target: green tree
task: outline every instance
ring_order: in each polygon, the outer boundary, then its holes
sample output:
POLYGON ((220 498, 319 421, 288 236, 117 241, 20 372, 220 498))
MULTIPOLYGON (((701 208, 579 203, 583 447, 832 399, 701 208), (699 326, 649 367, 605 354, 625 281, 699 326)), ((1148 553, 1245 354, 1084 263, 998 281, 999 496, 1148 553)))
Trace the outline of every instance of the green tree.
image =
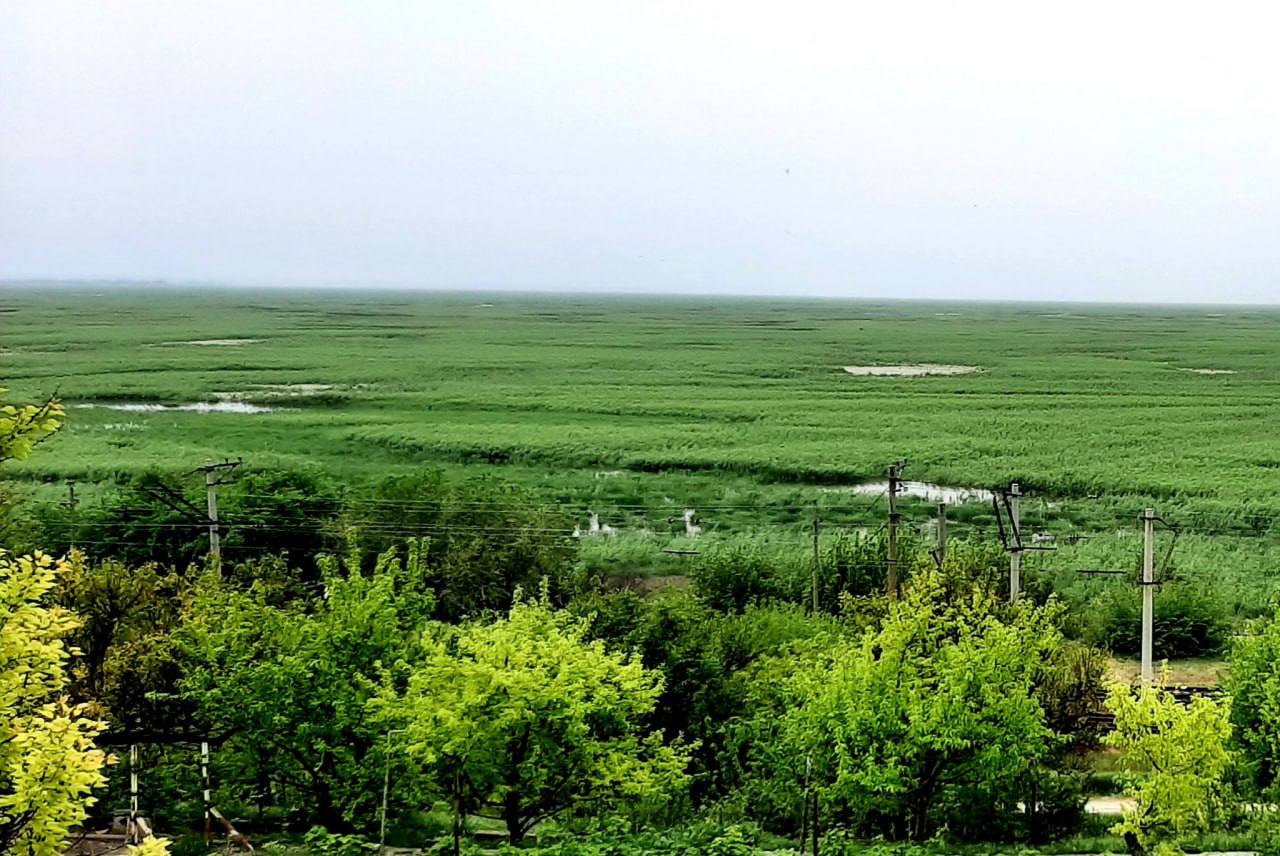
POLYGON ((75 629, 76 621, 69 612, 48 604, 56 579, 65 566, 42 554, 14 557, 0 549, 0 853, 48 856, 61 852, 70 827, 82 820, 92 800, 92 789, 102 784, 103 753, 92 745, 103 724, 87 715, 83 708, 69 705, 64 697, 68 684, 66 637, 75 629))
MULTIPOLYGON (((0 463, 27 458, 35 446, 53 435, 60 428, 64 412, 60 401, 52 397, 38 405, 19 405, 0 404, 0 463)), ((16 499, 5 484, 0 481, 0 545, 12 548, 29 543, 30 533, 24 521, 18 520, 16 499)), ((0 403, 7 391, 0 386, 0 403)))
POLYGON ((243 592, 208 579, 193 603, 191 618, 178 632, 185 660, 181 689, 208 730, 231 737, 220 754, 232 758, 225 774, 246 789, 263 787, 298 796, 312 818, 332 830, 348 831, 375 818, 381 786, 385 741, 367 706, 388 669, 411 657, 411 648, 433 604, 421 586, 425 573, 415 543, 404 563, 389 550, 367 576, 356 565, 321 559, 325 597, 313 603, 273 604, 261 586, 243 592))
MULTIPOLYGON (((52 436, 61 427, 64 409, 60 401, 52 397, 37 405, 0 405, 0 464, 12 460, 21 460, 29 456, 35 446, 52 436)), ((0 386, 0 400, 7 390, 0 386)))
POLYGON ((426 557, 437 602, 437 617, 451 622, 490 611, 503 613, 512 605, 512 593, 518 586, 531 591, 544 579, 550 580, 551 594, 558 604, 566 602, 582 588, 573 564, 577 544, 567 535, 572 524, 519 487, 487 479, 449 482, 438 471, 387 478, 353 503, 349 515, 365 557, 379 554, 392 546, 402 548, 409 538, 420 538, 426 546, 426 557))
POLYGON ((178 657, 171 634, 179 624, 189 585, 179 574, 150 565, 130 567, 114 560, 92 561, 78 551, 72 551, 55 593, 59 603, 77 615, 80 624, 68 640, 76 649, 71 661, 71 691, 74 697, 99 703, 113 730, 189 736, 194 731, 189 708, 177 697, 178 657))
POLYGON ((829 632, 836 626, 830 615, 810 616, 799 605, 749 605, 740 613, 720 613, 688 590, 668 592, 661 597, 643 597, 631 592, 619 592, 576 600, 570 610, 589 619, 592 638, 602 638, 615 650, 638 653, 645 667, 660 670, 664 677, 662 692, 647 722, 653 728, 668 734, 682 734, 696 743, 692 753, 690 794, 696 805, 725 796, 736 783, 737 764, 723 757, 730 723, 749 713, 746 668, 763 656, 775 654, 797 640, 829 632))
POLYGON ((632 656, 609 652, 602 641, 587 641, 587 622, 552 608, 545 589, 538 600, 516 600, 507 617, 491 623, 473 623, 458 627, 436 625, 427 636, 424 656, 401 695, 388 691, 379 706, 385 724, 405 729, 409 753, 451 803, 455 816, 455 843, 461 820, 469 813, 492 809, 504 820, 511 840, 517 844, 536 823, 586 803, 598 808, 641 802, 676 793, 685 786, 686 748, 665 742, 660 732, 645 732, 641 724, 653 709, 663 686, 660 673, 646 669, 632 656))
POLYGON ((1254 793, 1275 800, 1278 790, 1277 777, 1280 772, 1280 611, 1272 617, 1256 624, 1248 632, 1235 639, 1231 651, 1227 682, 1231 697, 1231 721, 1233 728, 1233 741, 1240 750, 1254 793))
POLYGON ((1227 745, 1231 732, 1229 706, 1200 696, 1184 707, 1160 687, 1144 687, 1135 692, 1120 684, 1111 686, 1106 704, 1115 716, 1115 729, 1106 739, 1107 745, 1121 750, 1121 768, 1127 772, 1126 792, 1135 799, 1135 806, 1125 811, 1122 821, 1112 831, 1123 836, 1132 854, 1176 854, 1189 836, 1210 829, 1226 806, 1229 791, 1224 779, 1233 759, 1227 745))
POLYGON ((921 570, 878 626, 856 635, 842 634, 781 659, 763 662, 756 684, 760 708, 748 731, 753 765, 765 802, 782 800, 798 817, 801 785, 811 758, 813 782, 826 806, 824 813, 863 831, 901 838, 928 839, 948 817, 946 807, 962 804, 972 812, 979 797, 988 813, 1013 809, 1023 782, 1057 740, 1033 692, 1059 640, 1057 605, 1002 607, 978 588, 961 597, 952 597, 943 574, 921 570))
MULTIPOLYGON (((135 566, 156 563, 182 571, 202 563, 209 549, 205 519, 206 490, 201 482, 154 470, 139 474, 98 504, 71 512, 53 502, 38 508, 44 542, 64 550, 77 543, 96 543, 95 554, 135 566)), ((338 518, 342 507, 340 491, 332 481, 311 470, 265 470, 249 468, 236 480, 220 488, 219 503, 224 564, 271 554, 284 558, 295 580, 313 583, 317 577, 316 556, 338 544, 338 518)))

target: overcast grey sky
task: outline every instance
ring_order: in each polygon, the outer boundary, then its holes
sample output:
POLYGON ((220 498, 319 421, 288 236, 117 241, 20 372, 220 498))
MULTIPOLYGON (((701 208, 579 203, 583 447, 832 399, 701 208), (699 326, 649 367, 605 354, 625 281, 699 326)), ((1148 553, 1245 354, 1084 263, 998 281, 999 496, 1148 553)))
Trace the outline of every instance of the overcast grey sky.
POLYGON ((1267 4, 790 2, 391 2, 0 0, 0 276, 158 278, 220 281, 926 297, 1280 302, 1280 21, 1267 4))

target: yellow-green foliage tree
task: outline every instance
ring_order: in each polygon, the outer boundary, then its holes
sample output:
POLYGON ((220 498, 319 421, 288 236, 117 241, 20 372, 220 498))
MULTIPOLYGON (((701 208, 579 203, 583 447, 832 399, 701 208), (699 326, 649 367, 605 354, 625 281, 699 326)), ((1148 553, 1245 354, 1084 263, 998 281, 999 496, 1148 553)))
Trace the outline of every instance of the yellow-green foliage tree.
MULTIPOLYGON (((0 549, 0 853, 28 856, 51 856, 61 851, 70 827, 82 820, 92 800, 92 789, 102 783, 103 753, 95 748, 92 741, 103 725, 66 701, 69 651, 64 639, 77 627, 73 614, 50 604, 50 595, 65 565, 41 554, 16 557, 0 549)), ((58 430, 63 407, 52 398, 41 405, 0 406, 0 462, 27 457, 35 445, 58 430)))
POLYGON ((1135 693, 1124 685, 1113 685, 1106 702, 1116 718, 1115 731, 1106 738, 1107 745, 1121 750, 1121 768, 1127 773, 1126 792, 1136 801, 1112 831, 1124 837, 1131 853, 1164 855, 1182 853, 1180 847, 1193 835, 1208 830, 1223 813, 1229 793, 1225 777, 1232 760, 1227 744, 1231 733, 1228 704, 1201 697, 1184 707, 1160 687, 1144 687, 1135 693))
POLYGON ((92 790, 102 783, 103 754, 92 743, 102 725, 66 701, 68 649, 63 639, 76 627, 74 615, 46 604, 63 565, 44 555, 14 557, 0 550, 0 853, 28 856, 51 856, 60 852, 71 827, 82 820, 92 800, 92 790))
POLYGON ((390 694, 380 704, 386 723, 404 729, 407 751, 452 805, 455 816, 455 853, 458 820, 480 809, 494 810, 504 819, 512 842, 519 842, 536 823, 577 807, 604 809, 672 798, 687 786, 688 751, 644 727, 662 689, 662 676, 630 656, 609 652, 602 642, 587 640, 587 623, 551 607, 545 589, 539 600, 517 600, 506 619, 457 627, 438 625, 428 635, 424 657, 414 671, 403 694, 390 694))
POLYGON ((967 798, 993 815, 1017 802, 1020 786, 1057 742, 1034 691, 1061 642, 1057 605, 1005 607, 979 588, 955 595, 942 574, 928 569, 917 574, 879 625, 856 634, 842 634, 762 664, 753 688, 760 705, 755 719, 743 725, 763 803, 799 797, 794 787, 810 777, 821 797, 823 816, 836 816, 863 833, 926 840, 948 821, 947 810, 967 798))
MULTIPOLYGON (((46 439, 59 429, 64 412, 62 404, 54 397, 38 405, 0 405, 0 463, 10 460, 19 460, 28 456, 36 444, 46 439)), ((0 399, 7 391, 0 386, 0 399)))
MULTIPOLYGON (((12 405, 2 403, 6 389, 0 386, 0 463, 26 458, 38 443, 54 434, 60 426, 63 409, 60 403, 53 397, 38 405, 12 405)), ((0 547, 14 547, 14 542, 25 533, 20 532, 14 515, 15 499, 4 483, 0 481, 0 547)))

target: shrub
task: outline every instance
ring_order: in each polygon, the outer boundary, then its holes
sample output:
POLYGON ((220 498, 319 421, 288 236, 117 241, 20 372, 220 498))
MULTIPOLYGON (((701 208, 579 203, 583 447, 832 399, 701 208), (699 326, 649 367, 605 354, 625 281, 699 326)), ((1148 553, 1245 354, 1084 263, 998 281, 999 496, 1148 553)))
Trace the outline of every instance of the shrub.
MULTIPOLYGON (((1175 582, 1156 590, 1153 653, 1158 660, 1211 656, 1221 650, 1230 632, 1230 609, 1223 599, 1209 588, 1184 582, 1175 582)), ((1137 656, 1141 649, 1141 595, 1130 588, 1116 588, 1107 590, 1091 602, 1085 617, 1084 633, 1086 640, 1122 656, 1137 656)))

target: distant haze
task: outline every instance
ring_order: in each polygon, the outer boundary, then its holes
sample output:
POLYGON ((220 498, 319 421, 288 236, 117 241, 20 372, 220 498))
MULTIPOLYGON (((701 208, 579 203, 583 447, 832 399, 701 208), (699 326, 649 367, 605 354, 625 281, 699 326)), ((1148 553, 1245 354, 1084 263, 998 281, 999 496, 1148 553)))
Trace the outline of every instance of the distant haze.
POLYGON ((947 298, 1226 302, 1280 302, 1280 52, 1274 47, 1279 14, 1266 4, 1082 3, 523 2, 216 0, 100 3, 0 0, 0 278, 155 278, 231 282, 947 298))

